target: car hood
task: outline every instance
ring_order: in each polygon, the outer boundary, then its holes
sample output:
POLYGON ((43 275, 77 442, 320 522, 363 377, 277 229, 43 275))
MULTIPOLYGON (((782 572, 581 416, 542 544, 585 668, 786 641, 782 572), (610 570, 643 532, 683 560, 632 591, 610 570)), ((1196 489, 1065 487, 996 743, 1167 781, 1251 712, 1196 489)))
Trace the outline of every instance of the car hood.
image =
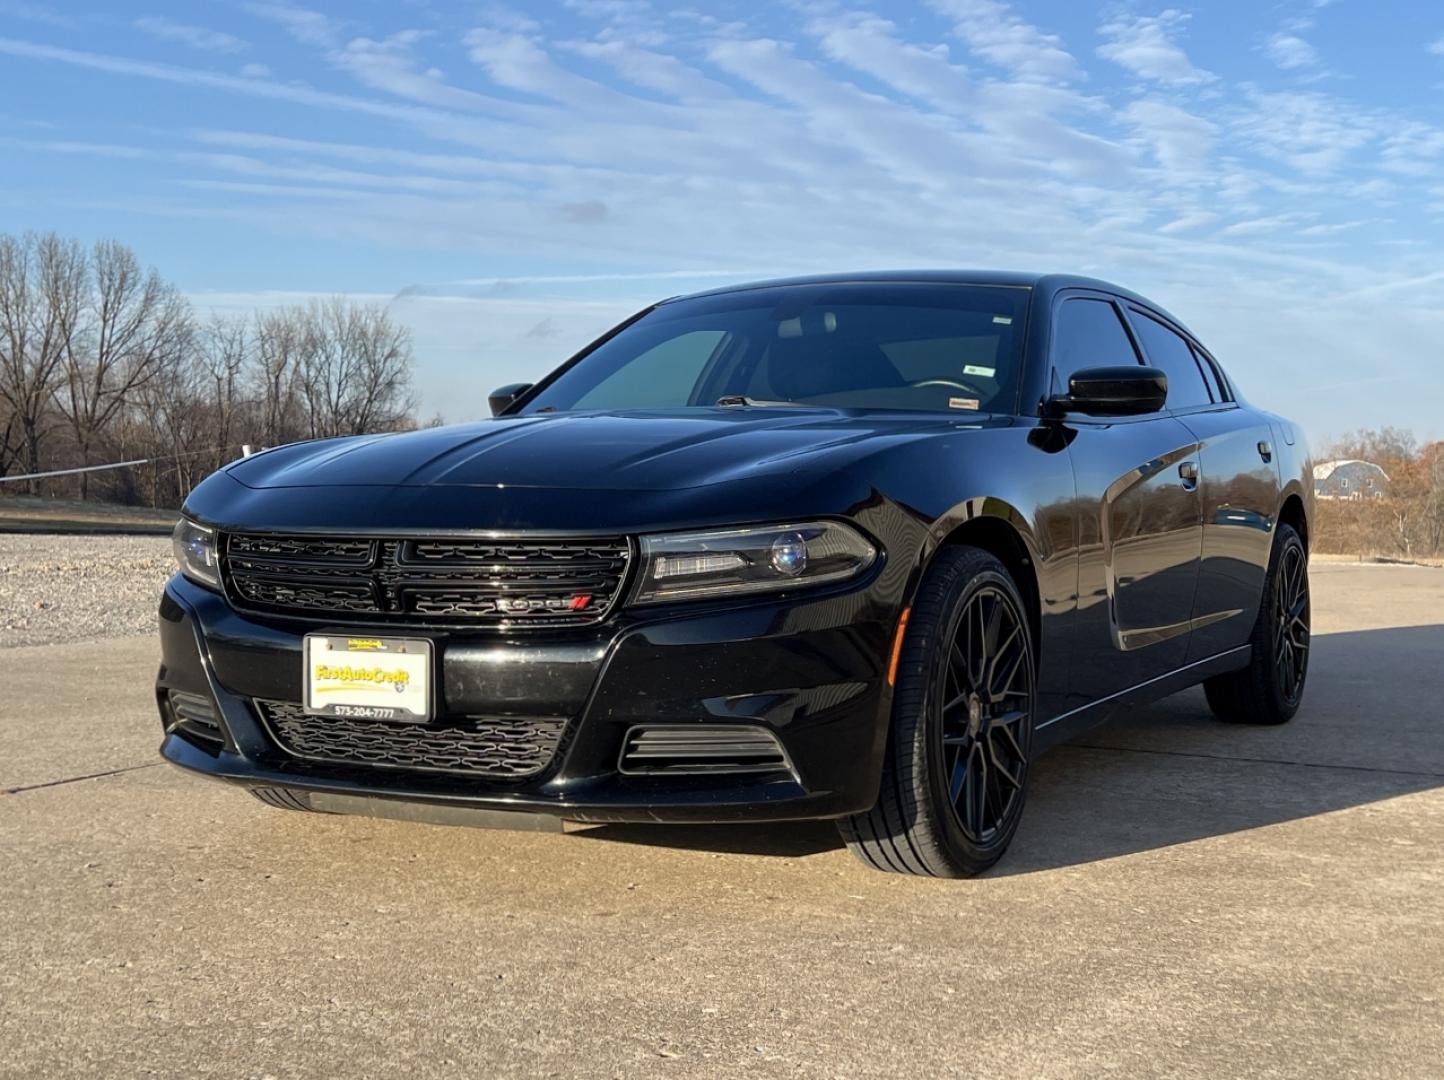
POLYGON ((231 478, 252 489, 364 486, 397 488, 418 487, 559 488, 578 490, 663 491, 733 482, 750 477, 802 471, 823 462, 830 466, 884 443, 996 422, 980 413, 964 418, 934 414, 866 414, 830 408, 692 408, 670 412, 585 412, 498 419, 399 434, 325 440, 277 448, 233 464, 226 469, 231 478))

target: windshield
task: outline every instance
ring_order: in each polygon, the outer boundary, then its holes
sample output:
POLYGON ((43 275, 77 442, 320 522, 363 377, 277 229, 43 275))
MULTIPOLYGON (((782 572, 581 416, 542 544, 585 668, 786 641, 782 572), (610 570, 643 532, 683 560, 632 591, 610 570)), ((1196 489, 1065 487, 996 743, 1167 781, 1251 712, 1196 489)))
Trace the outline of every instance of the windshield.
POLYGON ((861 409, 1013 412, 1015 403, 1027 289, 1008 286, 889 283, 788 286, 735 292, 662 304, 606 341, 547 384, 521 412, 653 409, 787 403, 861 409))

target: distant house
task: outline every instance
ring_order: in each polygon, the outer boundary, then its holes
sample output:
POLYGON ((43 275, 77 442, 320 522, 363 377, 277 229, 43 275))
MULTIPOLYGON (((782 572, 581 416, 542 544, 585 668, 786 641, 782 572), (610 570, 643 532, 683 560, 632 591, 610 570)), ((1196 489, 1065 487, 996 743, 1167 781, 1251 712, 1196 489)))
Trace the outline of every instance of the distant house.
POLYGON ((1389 493, 1390 477, 1380 466, 1371 462, 1354 459, 1328 461, 1314 466, 1313 477, 1316 497, 1328 499, 1359 499, 1384 497, 1389 493))

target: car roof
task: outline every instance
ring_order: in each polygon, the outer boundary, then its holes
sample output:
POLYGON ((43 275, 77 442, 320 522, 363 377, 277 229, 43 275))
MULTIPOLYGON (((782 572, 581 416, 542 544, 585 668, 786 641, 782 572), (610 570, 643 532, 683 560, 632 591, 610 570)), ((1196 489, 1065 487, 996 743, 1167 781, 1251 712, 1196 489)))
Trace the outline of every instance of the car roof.
POLYGON ((670 298, 665 303, 748 291, 790 287, 841 284, 955 284, 1012 287, 1034 289, 1050 294, 1073 288, 1100 291, 1140 304, 1164 316, 1190 335, 1187 326, 1161 306, 1130 290, 1106 281, 1076 274, 964 269, 926 269, 922 270, 881 270, 801 276, 737 283, 670 298))

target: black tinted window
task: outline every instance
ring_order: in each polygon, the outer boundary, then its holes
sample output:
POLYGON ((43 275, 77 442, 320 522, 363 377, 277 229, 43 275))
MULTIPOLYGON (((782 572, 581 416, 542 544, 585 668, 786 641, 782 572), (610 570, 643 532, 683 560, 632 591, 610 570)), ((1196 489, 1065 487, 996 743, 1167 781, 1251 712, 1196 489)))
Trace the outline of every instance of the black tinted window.
POLYGON ((1221 373, 1213 361, 1196 346, 1193 350, 1197 361, 1203 373, 1211 395, 1216 402, 1222 402, 1230 400, 1221 373))
POLYGON ((1143 346, 1148 364, 1165 372, 1168 378, 1167 406, 1173 410, 1209 404, 1212 399, 1190 345, 1184 338, 1160 322, 1136 310, 1133 313, 1133 323, 1143 346))
POLYGON ((833 284, 746 290, 662 304, 602 344, 544 388, 523 411, 587 409, 667 409, 715 406, 720 400, 741 397, 762 401, 868 409, 1014 411, 1027 290, 1013 287, 906 284, 833 284))
POLYGON ((1056 392, 1066 392, 1072 375, 1082 369, 1139 363, 1136 352, 1115 307, 1108 301, 1080 298, 1067 300, 1060 310, 1055 324, 1052 351, 1056 392))

